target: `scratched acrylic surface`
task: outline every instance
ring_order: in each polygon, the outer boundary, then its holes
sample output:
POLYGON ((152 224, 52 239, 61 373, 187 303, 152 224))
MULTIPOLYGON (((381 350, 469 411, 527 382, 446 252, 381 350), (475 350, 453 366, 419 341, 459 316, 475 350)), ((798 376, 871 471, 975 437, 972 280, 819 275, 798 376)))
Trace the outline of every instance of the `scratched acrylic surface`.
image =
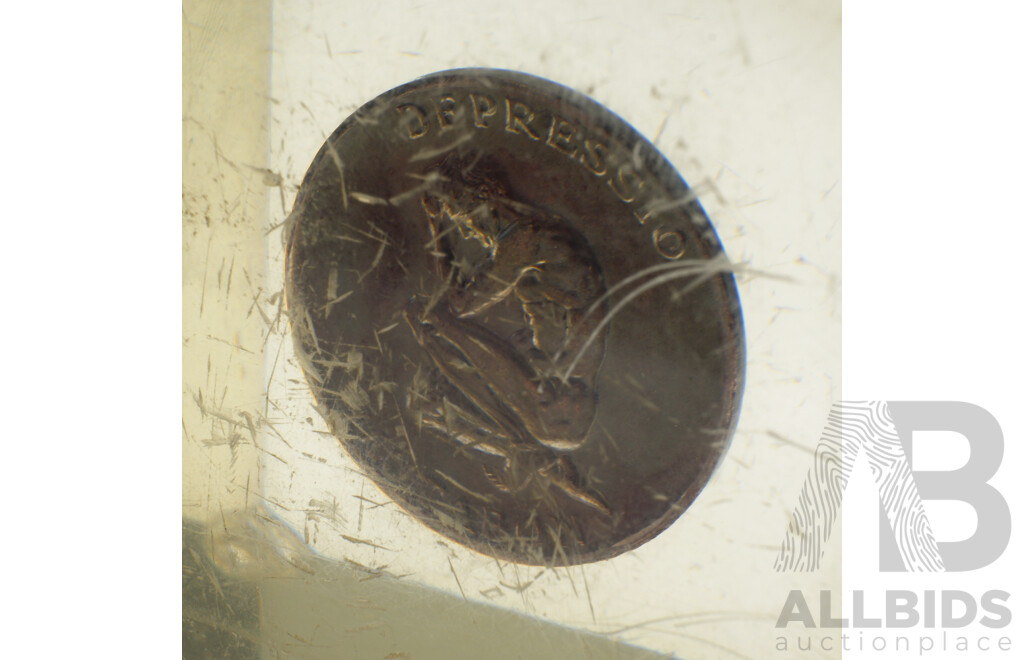
POLYGON ((376 484, 407 511, 454 541, 508 561, 549 566, 600 560, 626 552, 661 532, 694 500, 728 445, 738 411, 744 365, 742 323, 731 266, 692 192, 649 143, 596 103, 549 81, 507 71, 463 69, 422 78, 368 103, 340 126, 312 162, 287 223, 287 302, 295 354, 330 430, 376 484))
MULTIPOLYGON (((196 601, 192 629, 213 635, 220 599, 245 598, 247 580, 261 585, 261 613, 229 630, 242 657, 325 657, 346 648, 369 657, 459 657, 437 640, 456 639, 488 656, 643 657, 641 648, 682 657, 773 657, 777 608, 791 588, 823 589, 838 582, 838 546, 819 574, 775 574, 771 567, 810 454, 839 377, 839 3, 792 3, 781 9, 754 2, 698 2, 679 9, 574 2, 485 8, 452 2, 444 14, 409 2, 344 11, 328 3, 274 4, 268 90, 241 98, 237 75, 212 82, 222 108, 260 103, 271 150, 244 149, 237 122, 203 120, 190 154, 208 154, 207 184, 184 189, 186 216, 194 218, 197 235, 186 243, 186 320, 193 306, 199 322, 186 328, 185 428, 187 537, 196 529, 211 539, 183 553, 184 572, 196 601), (527 71, 577 88, 619 114, 657 146, 699 197, 734 265, 746 329, 747 353, 743 410, 730 448, 700 496, 678 521, 648 543, 614 558, 566 568, 542 561, 531 567, 477 553, 415 520, 351 455, 316 409, 304 356, 294 352, 285 304, 285 227, 306 168, 335 127, 371 98, 425 74, 468 65, 527 71), (526 631, 521 613, 555 626, 526 631), (466 616, 477 623, 460 630, 444 622, 466 616), (223 467, 217 478, 196 477, 216 464, 223 467)), ((444 374, 445 354, 431 334, 468 346, 481 333, 443 315, 460 310, 491 329, 516 318, 498 355, 526 346, 530 366, 576 381, 576 393, 560 398, 562 425, 525 413, 504 421, 451 411, 459 396, 479 410, 492 386, 452 374, 457 396, 421 398, 414 412, 424 427, 477 454, 474 492, 491 495, 516 482, 502 446, 483 447, 479 429, 510 444, 527 434, 551 452, 597 452, 588 402, 616 396, 609 377, 620 375, 622 396, 648 391, 614 416, 624 423, 678 417, 697 404, 658 389, 658 380, 623 372, 635 359, 616 365, 602 332, 571 366, 554 350, 575 327, 591 332, 617 302, 611 298, 593 319, 572 316, 647 265, 672 262, 694 239, 678 227, 646 226, 646 214, 672 211, 673 198, 644 197, 629 170, 621 173, 582 122, 529 115, 535 108, 481 88, 456 99, 429 98, 397 114, 407 141, 433 144, 446 121, 497 122, 502 138, 530 144, 574 166, 572 187, 583 204, 598 183, 608 196, 594 203, 645 232, 624 240, 637 261, 614 272, 600 238, 563 221, 577 205, 502 190, 505 181, 534 174, 499 158, 473 190, 545 210, 524 226, 549 243, 548 258, 568 265, 548 282, 502 280, 509 286, 445 295, 445 307, 428 309, 441 281, 473 282, 474 269, 455 270, 453 262, 486 263, 502 228, 467 219, 470 202, 451 191, 432 200, 410 195, 408 212, 420 214, 420 247, 440 236, 418 265, 433 281, 402 297, 403 303, 352 343, 370 348, 338 355, 339 371, 371 370, 378 343, 400 342, 413 360, 444 374), (569 289, 582 292, 580 301, 558 297, 569 289)), ((383 307, 379 286, 373 299, 348 284, 373 281, 391 257, 366 225, 348 238, 358 265, 322 281, 331 313, 383 307)), ((555 467, 549 471, 562 497, 597 516, 609 493, 555 467)), ((381 189, 346 167, 348 203, 381 213, 390 199, 416 187, 381 189)), ((400 380, 380 379, 361 405, 387 412, 400 380)), ((490 357, 488 373, 516 384, 516 372, 490 357)), ((665 315, 688 281, 665 282, 665 315)), ((621 318, 643 318, 642 309, 625 306, 621 318)), ((209 30, 194 37, 210 47, 209 30)))

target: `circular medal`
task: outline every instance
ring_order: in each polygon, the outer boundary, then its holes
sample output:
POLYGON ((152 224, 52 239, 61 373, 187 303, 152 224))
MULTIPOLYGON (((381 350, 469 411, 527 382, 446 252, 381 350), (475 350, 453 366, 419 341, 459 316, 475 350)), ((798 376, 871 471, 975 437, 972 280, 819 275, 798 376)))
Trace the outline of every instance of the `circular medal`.
POLYGON ((306 173, 287 228, 287 298, 295 350, 317 404, 331 431, 378 486, 412 515, 441 534, 488 555, 525 564, 567 565, 610 558, 646 542, 670 525, 698 496, 727 447, 737 419, 744 364, 742 320, 733 274, 715 233, 692 191, 658 151, 619 117, 577 92, 543 79, 507 70, 467 69, 432 74, 386 93, 361 107, 328 138, 306 173))

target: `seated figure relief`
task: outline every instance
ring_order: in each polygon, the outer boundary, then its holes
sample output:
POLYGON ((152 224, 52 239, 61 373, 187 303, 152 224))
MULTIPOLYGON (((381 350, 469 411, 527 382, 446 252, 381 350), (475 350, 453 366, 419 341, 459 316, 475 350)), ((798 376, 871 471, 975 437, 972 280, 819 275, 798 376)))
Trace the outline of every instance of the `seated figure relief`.
POLYGON ((540 480, 592 508, 607 512, 599 495, 585 485, 567 457, 586 442, 597 411, 597 375, 603 356, 603 341, 592 342, 584 355, 577 355, 603 318, 604 308, 599 303, 606 289, 600 265, 584 237, 560 217, 511 198, 501 168, 484 159, 470 160, 450 156, 437 165, 438 183, 421 199, 432 239, 430 247, 436 270, 446 283, 440 291, 411 299, 405 311, 406 321, 446 384, 425 401, 409 401, 422 422, 474 452, 499 458, 499 469, 480 463, 497 490, 515 493, 540 480), (500 308, 521 317, 499 328, 484 318, 500 308), (574 361, 572 373, 563 372, 574 361))

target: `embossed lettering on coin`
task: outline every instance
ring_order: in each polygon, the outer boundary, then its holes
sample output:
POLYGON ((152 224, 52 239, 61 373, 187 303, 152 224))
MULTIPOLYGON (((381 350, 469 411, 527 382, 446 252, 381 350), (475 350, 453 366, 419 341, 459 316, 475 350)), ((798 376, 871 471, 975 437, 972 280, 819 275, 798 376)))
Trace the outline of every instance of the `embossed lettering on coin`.
POLYGON ((363 107, 336 130, 313 161, 296 200, 288 241, 288 301, 296 352, 331 431, 383 490, 428 526, 477 550, 523 563, 569 564, 611 557, 642 543, 668 526, 695 499, 728 444, 743 382, 742 321, 732 276, 714 232, 689 189, 657 151, 612 113, 564 87, 522 74, 489 70, 461 70, 436 74, 387 93, 363 107))

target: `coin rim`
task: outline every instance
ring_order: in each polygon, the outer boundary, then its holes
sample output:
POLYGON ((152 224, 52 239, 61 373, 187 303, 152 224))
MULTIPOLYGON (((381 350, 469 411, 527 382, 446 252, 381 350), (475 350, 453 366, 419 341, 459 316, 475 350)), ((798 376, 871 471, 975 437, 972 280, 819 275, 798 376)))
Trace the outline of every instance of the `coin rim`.
MULTIPOLYGON (((343 121, 327 138, 309 165, 296 196, 285 234, 285 295, 288 312, 292 311, 292 250, 300 219, 294 214, 301 209, 311 182, 332 148, 346 133, 380 108, 387 108, 394 99, 429 86, 438 86, 483 77, 502 83, 528 88, 532 94, 549 96, 577 108, 612 139, 630 148, 660 185, 681 196, 693 190, 668 158, 624 118, 583 93, 544 77, 508 69, 472 67, 449 69, 428 74, 385 91, 365 103, 343 121)), ((649 521, 638 531, 602 548, 545 558, 544 563, 523 560, 532 558, 502 550, 497 544, 464 536, 454 536, 439 521, 418 515, 408 502, 391 489, 386 478, 373 479, 374 483, 419 522, 441 535, 485 555, 525 565, 576 565, 610 559, 641 546, 664 532, 689 508, 704 489, 728 452, 738 426, 746 380, 746 336, 740 295, 733 272, 724 272, 715 277, 723 286, 715 289, 724 330, 732 335, 733 350, 725 354, 722 387, 723 414, 728 416, 729 424, 722 436, 722 446, 714 460, 705 460, 703 467, 678 499, 667 507, 662 515, 649 521)), ((695 197, 686 209, 704 223, 703 231, 698 232, 702 258, 707 259, 716 254, 726 255, 725 248, 700 201, 695 197), (708 240, 708 231, 714 239, 713 243, 708 240)), ((303 370, 314 399, 316 387, 303 370)), ((293 341, 299 342, 297 335, 293 332, 293 341)))

